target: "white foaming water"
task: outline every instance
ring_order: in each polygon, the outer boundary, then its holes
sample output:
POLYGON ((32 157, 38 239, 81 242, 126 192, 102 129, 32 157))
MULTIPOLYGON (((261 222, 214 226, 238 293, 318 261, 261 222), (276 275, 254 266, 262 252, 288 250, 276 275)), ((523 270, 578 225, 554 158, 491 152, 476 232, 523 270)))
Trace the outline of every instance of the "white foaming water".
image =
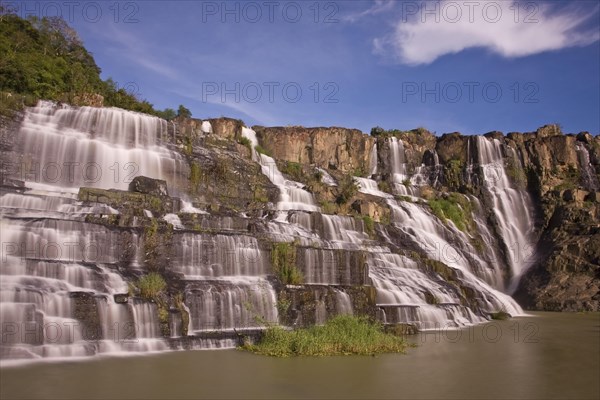
POLYGON ((377 143, 374 143, 374 144, 371 151, 370 160, 370 166, 369 168, 370 174, 369 176, 371 177, 376 174, 377 174, 378 168, 378 160, 377 143))
POLYGON ((187 289, 185 293, 185 299, 190 311, 191 332, 214 331, 220 331, 236 329, 261 328, 267 323, 277 323, 278 317, 276 303, 276 294, 269 282, 262 278, 244 277, 238 277, 234 280, 220 280, 199 282, 187 289))
POLYGON ((371 179, 359 177, 353 177, 358 186, 360 192, 363 193, 379 197, 392 199, 394 197, 390 194, 379 190, 377 181, 371 179))
POLYGON ((201 125, 201 131, 205 133, 213 133, 212 125, 211 125, 210 121, 203 121, 201 125))
POLYGON ((317 168, 317 169, 322 175, 321 181, 328 186, 334 187, 338 186, 335 180, 326 170, 321 168, 317 168))
MULTIPOLYGON (((532 262, 533 243, 532 234, 534 226, 531 212, 533 208, 531 198, 526 191, 515 188, 508 177, 506 172, 502 155, 502 143, 496 139, 489 139, 477 136, 476 140, 480 165, 483 170, 485 188, 491 195, 494 202, 493 210, 499 225, 501 235, 509 253, 508 261, 512 274, 512 288, 515 289, 519 279, 532 262)), ((514 159, 518 160, 517 154, 513 154, 514 159)), ((514 151, 511 147, 507 151, 514 151)))
POLYGON ((352 304, 350 296, 346 293, 338 289, 334 289, 336 297, 336 305, 337 313, 341 315, 354 315, 353 311, 352 304))
MULTIPOLYGON (((320 211, 319 207, 315 204, 312 194, 301 188, 304 186, 297 182, 285 179, 276 164, 274 159, 264 154, 260 154, 256 150, 252 150, 253 160, 257 161, 261 166, 263 174, 267 176, 271 182, 279 188, 280 192, 280 198, 276 208, 279 210, 293 210, 320 211)), ((242 129, 242 135, 250 140, 253 149, 258 145, 258 141, 256 137, 256 133, 251 129, 244 127, 242 129)))
POLYGON ((160 118, 114 108, 103 108, 58 106, 50 102, 40 101, 36 108, 27 109, 19 134, 23 144, 21 151, 24 155, 23 162, 16 172, 16 178, 40 185, 49 185, 54 187, 73 188, 84 186, 127 190, 128 184, 134 176, 142 175, 172 182, 179 171, 186 170, 185 161, 179 154, 169 150, 160 144, 168 137, 168 123, 160 118))
POLYGON ((600 188, 600 184, 598 178, 590 161, 590 156, 588 150, 583 143, 577 142, 576 147, 578 156, 578 160, 581 168, 581 172, 584 184, 586 188, 591 191, 598 191, 600 188))
POLYGON ((392 179, 395 191, 400 195, 407 196, 419 196, 419 189, 418 187, 429 183, 429 179, 425 173, 426 167, 423 165, 416 167, 414 173, 409 173, 408 164, 406 160, 404 145, 402 141, 395 137, 391 137, 389 145, 390 147, 390 163, 392 170, 392 179))
POLYGON ((163 218, 164 220, 172 225, 174 229, 179 230, 180 230, 185 228, 181 221, 181 220, 177 214, 168 213, 170 214, 166 214, 163 218))
POLYGON ((185 233, 176 235, 173 241, 174 247, 173 269, 183 274, 186 280, 201 280, 222 277, 234 277, 239 275, 248 276, 262 276, 267 274, 269 270, 268 256, 260 249, 256 238, 249 236, 235 235, 231 236, 227 235, 197 234, 185 233))
POLYGON ((181 199, 181 208, 180 212, 184 213, 195 214, 207 214, 209 213, 205 211, 198 208, 194 207, 192 203, 183 199, 181 199))
MULTIPOLYGON (((26 193, 5 193, 0 198, 2 240, 18 246, 2 246, 3 267, 0 271, 0 319, 2 323, 75 325, 72 335, 52 344, 44 337, 12 337, 1 348, 1 358, 82 357, 100 353, 123 354, 130 352, 166 351, 169 347, 163 339, 156 305, 129 297, 127 304, 115 301, 128 291, 128 284, 119 273, 124 261, 134 273, 143 273, 144 245, 140 232, 130 232, 128 241, 133 248, 129 260, 123 260, 122 236, 98 224, 84 223, 86 214, 118 214, 116 210, 100 205, 84 205, 76 199, 80 185, 126 189, 125 179, 114 184, 114 170, 93 183, 76 174, 70 179, 28 181, 26 193), (101 337, 94 341, 84 341, 77 310, 86 300, 96 304, 101 337)), ((392 210, 393 229, 400 230, 413 245, 455 269, 456 279, 473 291, 478 315, 460 304, 460 296, 442 278, 423 271, 410 259, 390 252, 390 248, 399 248, 389 227, 377 226, 377 234, 387 238, 389 247, 379 245, 371 239, 362 220, 344 216, 315 214, 318 209, 313 198, 299 183, 285 180, 272 158, 253 152, 254 160, 260 163, 262 171, 282 191, 276 216, 260 228, 271 241, 297 241, 297 255, 309 290, 321 291, 326 284, 328 293, 333 293, 335 313, 353 314, 352 302, 345 285, 374 282, 377 292, 377 302, 387 322, 413 323, 424 330, 437 325, 459 327, 483 321, 482 313, 503 309, 516 316, 522 311, 509 297, 492 288, 498 286, 498 268, 476 255, 470 255, 469 237, 451 225, 445 226, 423 206, 406 202, 396 203, 392 196, 379 190, 374 180, 356 177, 361 192, 385 198, 392 210)), ((272 273, 268 249, 263 241, 248 235, 248 221, 243 218, 194 216, 205 233, 174 232, 172 267, 186 282, 183 309, 189 312, 188 333, 262 328, 264 322, 278 323, 276 294, 267 276, 272 273)), ((170 181, 172 175, 186 171, 185 160, 162 145, 170 127, 162 120, 120 110, 59 107, 49 103, 42 103, 27 113, 20 134, 24 140, 25 162, 95 162, 107 169, 118 160, 121 176, 132 171, 123 169, 123 160, 139 162, 139 174, 170 181)), ((400 143, 396 140, 393 167, 396 179, 406 179, 406 165, 400 143)), ((236 343, 230 339, 199 339, 194 343, 201 348, 233 347, 236 343)), ((314 318, 320 325, 329 317, 326 300, 320 296, 315 303, 314 318)), ((181 336, 181 316, 170 312, 171 337, 181 336)), ((181 213, 207 214, 184 199, 181 213)), ((184 228, 178 215, 168 213, 164 218, 178 230, 184 228)), ((257 145, 255 132, 244 127, 243 134, 257 145)), ((323 169, 323 183, 333 186, 336 181, 323 169)), ((370 173, 377 173, 376 147, 370 165, 370 173)), ((476 219, 480 232, 485 232, 485 223, 476 219)), ((419 180, 412 175, 411 183, 419 180)))

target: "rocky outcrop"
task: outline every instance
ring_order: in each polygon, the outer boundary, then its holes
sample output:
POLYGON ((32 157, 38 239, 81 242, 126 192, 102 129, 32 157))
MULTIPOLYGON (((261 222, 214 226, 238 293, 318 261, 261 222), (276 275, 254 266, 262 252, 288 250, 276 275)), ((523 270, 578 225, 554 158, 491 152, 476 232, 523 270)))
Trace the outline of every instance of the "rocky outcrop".
POLYGON ((374 138, 363 134, 360 130, 334 127, 328 128, 280 127, 254 127, 261 144, 270 152, 275 159, 318 166, 322 168, 336 170, 346 173, 367 174, 371 161, 371 150, 375 142, 374 138))
MULTIPOLYGON (((520 302, 528 308, 546 310, 598 310, 600 264, 596 251, 599 238, 597 210, 600 193, 600 137, 584 132, 577 135, 563 134, 557 125, 547 125, 534 132, 524 133, 513 132, 505 135, 498 131, 486 133, 486 138, 500 141, 503 145, 504 169, 515 187, 526 188, 534 199, 534 228, 537 245, 536 251, 537 261, 528 269, 516 294, 520 302)), ((435 198, 445 191, 456 191, 476 196, 482 200, 485 217, 493 232, 499 229, 492 212, 493 200, 482 190, 483 172, 478 165, 478 150, 474 137, 464 136, 457 132, 437 137, 423 130, 379 132, 376 141, 379 161, 377 178, 380 182, 380 189, 389 190, 390 158, 390 136, 402 141, 407 172, 411 174, 419 167, 429 168, 431 176, 439 179, 426 197, 435 198), (433 171, 437 162, 440 169, 433 171)), ((258 127, 260 142, 277 158, 301 164, 303 169, 313 164, 328 169, 335 176, 335 172, 356 173, 356 166, 370 165, 370 151, 373 142, 362 138, 358 132, 336 128, 266 128, 258 127), (353 154, 345 152, 349 143, 353 154)), ((355 193, 351 210, 379 221, 388 219, 378 215, 387 206, 379 199, 355 193)), ((348 212, 341 208, 336 208, 337 212, 348 212)))
POLYGON ((153 195, 153 196, 164 197, 168 196, 168 192, 167 185, 166 181, 162 180, 154 179, 142 176, 136 176, 129 185, 129 191, 153 195))

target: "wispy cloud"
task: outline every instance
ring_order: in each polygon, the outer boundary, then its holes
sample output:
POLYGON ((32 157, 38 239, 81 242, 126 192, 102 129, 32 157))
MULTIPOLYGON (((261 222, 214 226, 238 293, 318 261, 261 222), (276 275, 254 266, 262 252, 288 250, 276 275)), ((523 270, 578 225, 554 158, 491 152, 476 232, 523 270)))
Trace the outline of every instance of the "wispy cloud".
POLYGON ((107 46, 112 49, 113 53, 118 54, 119 57, 123 57, 135 64, 148 70, 168 78, 173 78, 177 76, 177 71, 167 64, 159 61, 152 57, 153 51, 144 42, 143 34, 138 31, 138 36, 132 33, 119 28, 114 24, 93 26, 95 35, 103 38, 107 46))
POLYGON ((404 12, 391 34, 374 40, 374 49, 375 53, 391 58, 400 63, 410 65, 430 64, 442 55, 458 53, 469 48, 483 48, 507 58, 521 57, 576 46, 583 46, 593 43, 599 39, 598 25, 591 28, 584 28, 585 23, 598 13, 598 6, 590 13, 589 9, 584 12, 573 8, 553 11, 549 3, 534 3, 531 9, 524 8, 526 3, 512 2, 495 2, 491 1, 477 2, 471 11, 462 3, 445 0, 440 2, 428 3, 420 3, 411 9, 403 8, 404 12), (461 8, 459 14, 456 10, 456 5, 461 8), (436 10, 427 15, 426 10, 436 10))
POLYGON ((376 0, 372 6, 366 10, 360 12, 356 12, 345 15, 342 18, 342 20, 350 22, 355 22, 363 18, 379 14, 391 10, 394 6, 394 0, 376 0))

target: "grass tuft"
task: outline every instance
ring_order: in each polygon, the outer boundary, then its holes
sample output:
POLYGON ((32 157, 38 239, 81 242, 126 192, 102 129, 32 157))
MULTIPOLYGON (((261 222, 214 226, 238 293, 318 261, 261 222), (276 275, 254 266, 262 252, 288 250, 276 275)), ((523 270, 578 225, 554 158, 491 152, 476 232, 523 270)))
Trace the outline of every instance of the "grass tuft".
POLYGON ((367 317, 345 316, 337 316, 329 320, 325 325, 289 331, 279 327, 270 327, 266 330, 262 339, 256 344, 246 343, 240 348, 257 354, 280 357, 301 356, 365 355, 371 355, 383 353, 404 353, 408 345, 401 337, 389 333, 385 333, 381 324, 372 322, 367 317))
POLYGON ((137 282, 137 287, 140 291, 140 296, 147 300, 157 300, 160 294, 165 290, 167 285, 165 281, 161 275, 154 272, 152 272, 139 278, 137 282))

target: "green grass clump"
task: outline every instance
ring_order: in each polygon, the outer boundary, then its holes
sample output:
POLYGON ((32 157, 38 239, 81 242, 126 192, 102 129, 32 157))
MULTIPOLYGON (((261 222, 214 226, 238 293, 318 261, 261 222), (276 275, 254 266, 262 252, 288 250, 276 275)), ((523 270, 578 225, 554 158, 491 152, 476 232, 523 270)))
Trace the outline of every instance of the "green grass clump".
POLYGON ((272 157, 271 152, 266 149, 260 145, 256 145, 255 148, 255 149, 259 154, 263 154, 267 156, 272 157))
POLYGON ((447 198, 430 199, 428 203, 434 215, 444 222, 448 219, 452 221, 456 226, 459 229, 464 232, 468 230, 472 227, 473 223, 471 212, 472 212, 472 207, 469 200, 465 197, 455 193, 451 193, 447 198))
POLYGON ((392 190, 390 184, 386 181, 379 181, 378 184, 378 189, 381 191, 388 193, 392 193, 392 190))
POLYGON ((371 322, 367 317, 345 316, 336 316, 328 321, 325 325, 289 331, 279 327, 270 327, 266 330, 262 339, 256 344, 245 343, 241 348, 257 354, 280 357, 301 356, 365 355, 371 355, 383 353, 404 353, 408 345, 401 337, 384 332, 381 324, 371 322))
POLYGON ((286 161, 281 165, 280 170, 283 174, 289 175, 291 177, 295 180, 298 181, 302 180, 303 176, 303 174, 302 165, 298 163, 286 161))
POLYGON ((336 204, 346 204, 351 199, 355 196, 358 191, 358 187, 354 180, 351 176, 346 175, 342 180, 339 185, 337 189, 338 189, 338 194, 336 198, 336 204))
POLYGON ((493 313, 490 314, 491 319, 496 320, 506 320, 510 318, 511 316, 509 313, 503 310, 493 313))
POLYGON ((249 138, 243 136, 239 138, 238 143, 246 147, 250 150, 251 150, 251 142, 249 138))
POLYGON ((3 116, 11 118, 18 112, 22 111, 26 107, 31 107, 36 105, 38 99, 32 95, 24 95, 16 94, 5 92, 0 92, 0 116, 3 116))
POLYGON ((289 285, 287 284, 295 285, 303 283, 303 275, 296 265, 296 247, 295 243, 290 243, 284 242, 282 243, 274 243, 272 247, 271 258, 275 273, 280 281, 284 284, 289 285))
POLYGON ((374 232, 375 232, 374 225, 374 221, 370 216, 366 215, 362 217, 362 218, 364 225, 365 231, 369 236, 373 236, 374 232))
POLYGON ((140 292, 141 297, 147 300, 154 300, 158 299, 159 295, 165 290, 167 285, 165 281, 161 275, 154 272, 152 272, 139 278, 136 285, 140 292))

